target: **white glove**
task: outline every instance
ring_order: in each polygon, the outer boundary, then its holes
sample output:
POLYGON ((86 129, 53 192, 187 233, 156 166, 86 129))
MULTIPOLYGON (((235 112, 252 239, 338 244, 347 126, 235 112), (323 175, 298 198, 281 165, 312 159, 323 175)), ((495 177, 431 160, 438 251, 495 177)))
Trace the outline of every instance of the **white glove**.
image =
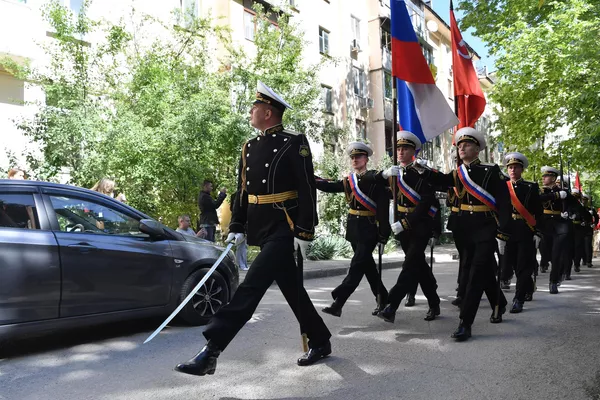
POLYGON ((538 249, 540 245, 541 239, 541 237, 537 235, 535 235, 534 234, 533 239, 535 246, 535 248, 538 249))
POLYGON ((383 171, 382 174, 383 178, 387 179, 391 176, 398 176, 400 173, 400 167, 398 166, 393 166, 383 171))
POLYGON ((502 240, 498 238, 497 237, 498 250, 500 255, 504 255, 506 246, 506 241, 502 240))
POLYGON ((581 224, 582 227, 585 227, 586 225, 585 221, 582 221, 581 224))
POLYGON ((233 242, 235 246, 237 246, 243 242, 245 238, 245 234, 241 233, 235 233, 231 232, 230 234, 229 232, 227 239, 226 238, 226 243, 233 242))
POLYGON ((402 223, 398 221, 397 221, 392 224, 391 223, 391 228, 395 235, 396 235, 400 233, 404 230, 402 223))
POLYGON ((431 239, 430 237, 428 244, 431 248, 435 248, 436 243, 436 239, 432 237, 431 239))
POLYGON ((294 240, 294 250, 297 250, 299 246, 300 248, 301 254, 304 260, 308 259, 307 258, 307 253, 310 242, 305 240, 301 240, 301 239, 295 237, 294 240))
POLYGON ((416 159, 412 164, 412 168, 414 168, 419 174, 423 174, 426 170, 426 165, 427 165, 425 161, 420 159, 416 159))
POLYGON ((559 193, 559 195, 561 199, 565 199, 567 196, 567 192, 563 190, 562 189, 559 193))
POLYGON ((562 211, 561 216, 564 219, 568 219, 569 217, 569 216, 568 212, 563 212, 562 211))
POLYGON ((572 220, 574 220, 576 217, 576 215, 574 214, 572 214, 568 217, 572 220))

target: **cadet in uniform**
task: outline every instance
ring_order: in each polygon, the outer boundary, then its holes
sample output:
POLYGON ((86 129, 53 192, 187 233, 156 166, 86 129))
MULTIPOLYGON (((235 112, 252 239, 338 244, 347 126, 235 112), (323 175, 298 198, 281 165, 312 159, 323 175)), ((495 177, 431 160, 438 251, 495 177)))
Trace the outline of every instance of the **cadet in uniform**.
POLYGON ((592 217, 582 203, 582 199, 581 192, 577 189, 573 189, 571 194, 576 201, 574 203, 570 210, 570 215, 573 225, 573 240, 572 244, 573 248, 573 262, 569 263, 564 273, 566 280, 571 280, 571 270, 573 266, 576 272, 580 272, 581 261, 583 260, 585 264, 584 247, 585 237, 587 229, 586 225, 591 225, 592 221, 592 217))
POLYGON ((591 217, 591 224, 585 226, 586 229, 584 239, 584 258, 583 262, 588 268, 592 268, 593 248, 593 237, 594 229, 597 225, 599 221, 599 217, 597 212, 592 203, 590 195, 584 193, 583 198, 584 202, 584 206, 591 217))
POLYGON ((542 219, 542 207, 539 195, 539 187, 537 183, 526 181, 521 178, 524 169, 528 167, 528 159, 522 154, 518 152, 512 152, 505 155, 505 164, 507 168, 510 180, 506 182, 508 188, 512 206, 512 216, 509 229, 511 233, 506 245, 505 253, 502 259, 504 275, 515 270, 516 280, 516 286, 511 313, 521 313, 527 293, 532 294, 534 283, 532 278, 534 265, 532 259, 541 240, 541 233, 539 229, 542 219))
POLYGON ((566 204, 568 193, 556 184, 556 182, 559 172, 556 168, 545 166, 541 168, 543 186, 540 191, 540 198, 542 202, 543 208, 544 223, 543 248, 542 254, 544 259, 541 264, 543 273, 547 268, 547 260, 550 260, 552 267, 549 280, 549 292, 552 294, 558 294, 558 287, 565 264, 572 262, 569 256, 569 248, 570 244, 568 242, 571 225, 568 219, 569 215, 566 204))
POLYGON ((459 200, 459 209, 456 219, 456 228, 464 238, 463 253, 465 260, 464 268, 468 273, 465 296, 461 305, 459 326, 451 336, 458 341, 464 341, 471 337, 471 326, 474 321, 481 298, 485 290, 490 302, 498 310, 489 318, 492 323, 501 322, 506 305, 506 300, 498 285, 495 273, 496 264, 494 254, 497 248, 503 255, 508 235, 512 208, 508 190, 504 177, 497 164, 484 164, 479 159, 479 152, 486 147, 485 136, 471 127, 466 127, 458 130, 454 136, 462 163, 459 168, 447 174, 436 171, 415 163, 413 167, 427 180, 436 186, 457 187, 459 200))
POLYGON ((247 321, 251 318, 261 299, 271 284, 275 281, 300 323, 309 340, 309 351, 298 360, 298 365, 304 366, 312 364, 331 353, 330 339, 331 335, 300 282, 294 257, 294 250, 299 247, 304 256, 308 245, 313 238, 317 223, 315 182, 311 152, 306 136, 285 130, 281 122, 283 113, 290 106, 270 88, 259 82, 255 101, 250 113, 250 124, 261 133, 243 145, 239 167, 238 196, 234 205, 228 241, 242 242, 247 234, 248 245, 260 246, 261 250, 251 266, 244 281, 236 291, 230 303, 218 310, 203 333, 208 341, 206 345, 194 358, 176 367, 176 371, 197 375, 213 374, 216 368, 217 358, 247 321))
POLYGON ((383 248, 390 235, 391 231, 389 220, 389 198, 385 186, 377 183, 373 178, 377 171, 367 171, 367 165, 369 158, 373 153, 372 149, 365 143, 357 141, 348 144, 347 153, 351 158, 354 172, 340 180, 332 181, 316 178, 316 189, 326 192, 337 193, 344 193, 349 207, 347 222, 346 239, 350 242, 354 252, 348 273, 340 285, 332 291, 333 302, 331 306, 324 308, 323 312, 337 317, 341 316, 342 308, 346 301, 358 286, 363 276, 367 277, 372 292, 378 300, 377 306, 372 315, 378 314, 380 304, 387 304, 388 293, 381 280, 373 256, 373 251, 378 244, 383 248))
POLYGON ((390 291, 388 298, 388 305, 377 315, 388 322, 394 322, 396 311, 402 299, 409 293, 416 291, 417 284, 420 284, 423 292, 428 301, 429 309, 424 319, 430 321, 435 319, 440 313, 440 301, 437 291, 437 283, 429 266, 426 261, 425 250, 434 230, 435 216, 439 211, 435 193, 432 186, 422 179, 418 172, 410 167, 413 163, 415 152, 421 148, 421 143, 418 137, 409 131, 398 131, 397 136, 397 150, 400 167, 393 167, 378 174, 377 179, 381 182, 387 182, 390 186, 397 185, 399 190, 397 198, 397 208, 399 220, 392 224, 392 229, 405 254, 403 267, 396 284, 390 291))

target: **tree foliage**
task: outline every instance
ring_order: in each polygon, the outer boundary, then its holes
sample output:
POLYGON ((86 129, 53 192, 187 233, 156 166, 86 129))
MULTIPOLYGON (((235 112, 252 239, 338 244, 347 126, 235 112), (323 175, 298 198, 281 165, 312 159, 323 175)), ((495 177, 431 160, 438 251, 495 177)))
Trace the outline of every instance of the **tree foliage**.
POLYGON ((520 150, 530 157, 531 165, 541 166, 545 164, 558 165, 559 145, 564 160, 570 159, 573 170, 597 171, 600 166, 600 91, 600 53, 597 48, 600 35, 600 0, 551 0, 543 2, 524 0, 503 1, 499 0, 461 0, 459 6, 465 16, 462 21, 463 28, 473 28, 474 34, 487 42, 490 54, 496 57, 496 84, 490 97, 496 105, 496 127, 502 134, 501 138, 507 150, 520 150), (558 140, 552 140, 558 134, 558 140))

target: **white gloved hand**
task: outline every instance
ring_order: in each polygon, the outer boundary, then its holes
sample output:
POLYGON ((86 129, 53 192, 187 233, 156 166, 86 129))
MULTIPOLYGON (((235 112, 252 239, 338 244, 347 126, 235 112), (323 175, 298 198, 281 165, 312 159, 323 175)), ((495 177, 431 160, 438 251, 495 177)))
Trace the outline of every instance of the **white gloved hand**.
POLYGON ((581 224, 582 227, 585 227, 586 226, 586 222, 584 221, 582 221, 581 224))
POLYGON ((504 255, 506 246, 506 241, 505 241, 501 239, 497 238, 498 250, 500 255, 504 255))
POLYGON ((428 243, 429 247, 434 248, 435 248, 436 243, 436 239, 432 237, 433 238, 430 238, 428 243))
POLYGON ((559 193, 559 195, 561 199, 565 199, 567 196, 567 192, 563 190, 562 189, 559 193))
POLYGON ((572 214, 568 217, 572 220, 574 220, 576 217, 576 215, 574 214, 572 214))
POLYGON ((245 238, 245 234, 241 233, 235 233, 231 232, 230 234, 229 232, 227 239, 226 238, 226 243, 233 242, 235 246, 237 246, 243 242, 245 238))
POLYGON ((295 251, 300 247, 301 254, 304 260, 308 259, 307 258, 307 254, 310 242, 305 240, 300 239, 295 237, 294 240, 294 249, 295 251))
POLYGON ((419 174, 423 174, 425 172, 426 168, 427 165, 425 160, 417 159, 412 163, 412 168, 414 168, 419 174))
POLYGON ((569 217, 569 216, 568 212, 563 212, 562 211, 561 216, 564 219, 568 219, 569 217))
POLYGON ((398 176, 400 173, 400 167, 398 166, 393 166, 387 169, 382 172, 382 177, 386 179, 387 179, 391 176, 398 176))
POLYGON ((535 246, 536 249, 540 249, 539 248, 541 240, 541 237, 537 235, 535 235, 534 234, 533 239, 535 246))
POLYGON ((398 221, 397 221, 392 224, 391 223, 391 228, 395 235, 396 235, 400 233, 404 230, 402 223, 398 221))

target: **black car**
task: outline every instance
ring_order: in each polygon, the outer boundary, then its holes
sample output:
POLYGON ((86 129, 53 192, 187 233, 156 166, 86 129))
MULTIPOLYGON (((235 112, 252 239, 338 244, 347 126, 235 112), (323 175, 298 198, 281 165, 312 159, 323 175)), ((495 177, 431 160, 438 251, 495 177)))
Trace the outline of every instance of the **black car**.
MULTIPOLYGON (((224 250, 211 242, 178 233, 135 209, 108 196, 82 188, 44 182, 9 180, 0 180, 0 336, 7 337, 18 334, 116 321, 120 320, 169 314, 192 290, 224 250)), ((219 308, 230 300, 239 283, 239 276, 234 254, 230 251, 214 273, 178 316, 187 323, 196 325, 205 324, 219 308)))

